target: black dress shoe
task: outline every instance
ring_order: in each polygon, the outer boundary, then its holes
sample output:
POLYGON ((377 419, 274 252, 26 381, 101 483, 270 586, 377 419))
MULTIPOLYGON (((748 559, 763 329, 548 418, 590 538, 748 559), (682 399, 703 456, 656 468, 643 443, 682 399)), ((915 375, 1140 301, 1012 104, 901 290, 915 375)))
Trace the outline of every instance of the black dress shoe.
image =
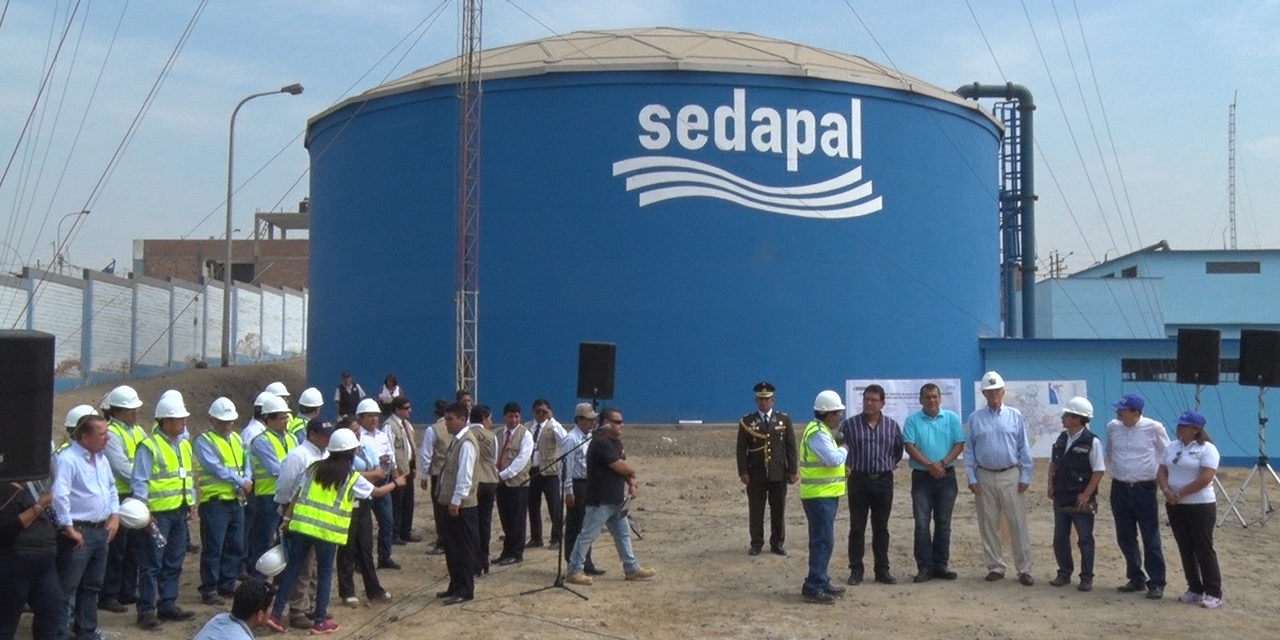
POLYGON ((854 586, 861 584, 863 580, 863 575, 855 573, 851 573, 849 577, 846 582, 847 585, 854 586))
POLYGON ((828 593, 824 592, 819 594, 802 594, 802 598, 806 603, 821 604, 826 604, 830 605, 835 603, 835 597, 828 593))
POLYGON ((897 579, 890 574, 883 574, 875 577, 875 582, 881 584, 892 585, 897 583, 897 579))
POLYGON ((936 569, 932 571, 932 575, 936 578, 944 580, 956 580, 958 576, 957 573, 948 569, 936 569))
POLYGON ((195 617, 194 612, 175 607, 174 609, 167 610, 158 612, 158 616, 161 620, 176 621, 184 621, 189 620, 195 617))
POLYGON ((1156 600, 1163 598, 1163 587, 1155 586, 1151 586, 1148 590, 1146 594, 1146 598, 1156 600))
POLYGON ((214 593, 203 593, 200 597, 201 604, 212 606, 223 606, 226 604, 226 600, 214 593))
POLYGON ((752 556, 756 556, 761 554, 763 548, 754 546, 749 548, 748 554, 752 556))
POLYGON ((1145 585, 1131 582, 1130 583, 1126 583, 1117 588, 1117 591, 1123 593, 1133 593, 1147 590, 1146 589, 1145 585))
POLYGON ((381 569, 398 570, 402 568, 400 564, 390 558, 384 560, 380 560, 377 564, 377 568, 381 569))
POLYGON ((781 546, 771 546, 771 552, 776 555, 783 556, 787 555, 786 549, 781 546))
POLYGON ((436 545, 427 549, 426 554, 429 555, 441 555, 445 553, 443 547, 436 545))
POLYGON ((392 543, 392 545, 398 546, 402 546, 407 545, 405 541, 399 538, 393 538, 392 543))
POLYGON ((470 597, 458 595, 454 595, 446 598, 442 601, 442 605, 452 605, 466 602, 471 601, 474 597, 470 597))
POLYGON ((834 585, 829 585, 825 590, 826 593, 835 597, 843 597, 846 593, 846 587, 834 585))
POLYGON ((420 542, 424 539, 420 536, 412 533, 404 536, 401 536, 401 540, 408 543, 415 543, 420 542))
POLYGON ((153 613, 138 616, 137 621, 137 626, 144 630, 154 630, 160 628, 162 624, 158 617, 153 613))
POLYGON ((103 599, 99 601, 98 609, 108 611, 114 613, 125 613, 129 608, 115 599, 103 599))
POLYGON ((987 574, 983 579, 988 582, 993 582, 1001 580, 1004 578, 1004 574, 996 571, 992 571, 987 574))
POLYGON ((450 590, 446 590, 444 591, 440 591, 435 594, 437 598, 448 598, 454 595, 450 590))
POLYGON ((522 561, 521 560, 513 557, 506 557, 500 559, 493 564, 500 566, 507 566, 516 564, 522 561))
POLYGON ((584 573, 590 576, 600 576, 606 574, 606 570, 602 570, 594 567, 584 569, 584 573))
POLYGON ((912 582, 915 583, 923 583, 932 580, 934 577, 933 573, 927 570, 921 570, 913 577, 912 582))
POLYGON ((525 548, 535 548, 543 546, 543 540, 530 540, 525 544, 525 548))
POLYGON ((558 548, 561 542, 561 538, 551 538, 548 542, 548 548, 558 548))

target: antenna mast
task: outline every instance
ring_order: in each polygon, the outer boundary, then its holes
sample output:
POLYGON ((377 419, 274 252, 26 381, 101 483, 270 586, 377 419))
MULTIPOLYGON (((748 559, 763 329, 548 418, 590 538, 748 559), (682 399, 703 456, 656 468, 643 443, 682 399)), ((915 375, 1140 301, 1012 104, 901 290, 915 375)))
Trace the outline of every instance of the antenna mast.
POLYGON ((481 88, 479 72, 481 44, 482 0, 464 0, 460 2, 458 76, 459 127, 457 241, 456 340, 456 387, 477 397, 478 308, 478 244, 480 209, 479 197, 481 88))
POLYGON ((1237 225, 1236 202, 1235 160, 1236 150, 1236 92, 1233 92, 1233 101, 1229 108, 1229 129, 1228 133, 1229 139, 1228 178, 1229 247, 1232 251, 1237 249, 1237 225))

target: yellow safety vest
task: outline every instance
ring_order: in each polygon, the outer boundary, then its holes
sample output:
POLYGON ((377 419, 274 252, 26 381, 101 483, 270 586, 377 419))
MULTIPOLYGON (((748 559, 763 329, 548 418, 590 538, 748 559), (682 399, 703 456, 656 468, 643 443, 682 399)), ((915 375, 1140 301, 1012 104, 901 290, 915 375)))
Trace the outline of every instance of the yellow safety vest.
POLYGON ((340 487, 324 487, 314 479, 315 464, 304 476, 298 498, 294 503, 288 531, 308 536, 337 545, 346 545, 348 538, 348 533, 355 501, 354 488, 360 475, 353 471, 346 482, 340 487))
MULTIPOLYGON (((254 496, 275 496, 277 484, 277 477, 270 474, 265 464, 254 463, 253 468, 254 490, 254 496)), ((282 463, 285 457, 298 443, 288 432, 280 436, 268 429, 257 437, 266 437, 271 444, 278 462, 282 463)))
MULTIPOLYGON (((223 465, 235 470, 238 475, 243 471, 245 454, 240 435, 232 430, 226 439, 210 429, 200 435, 213 445, 223 465)), ((206 469, 201 463, 199 473, 200 495, 200 502, 204 503, 210 500, 232 500, 238 497, 239 487, 232 485, 206 469)))
MULTIPOLYGON (((118 439, 122 444, 124 453, 131 463, 135 460, 138 445, 148 437, 145 431, 140 425, 126 425, 117 419, 112 419, 109 423, 109 432, 112 437, 118 439)), ((128 481, 117 478, 116 483, 117 493, 123 495, 128 495, 132 493, 132 489, 128 481)))
POLYGON ((157 434, 143 440, 138 444, 149 449, 152 456, 152 463, 150 477, 148 481, 148 507, 153 513, 175 510, 185 505, 189 506, 197 503, 192 475, 192 451, 190 442, 186 440, 180 441, 176 451, 163 434, 157 434))
POLYGON ((802 439, 799 461, 800 499, 823 498, 836 498, 845 495, 845 467, 843 462, 836 466, 827 466, 810 447, 810 439, 821 431, 830 435, 830 431, 826 425, 812 420, 805 428, 802 439))
POLYGON ((289 417, 286 430, 288 433, 293 434, 296 438, 300 440, 302 439, 301 432, 305 430, 308 420, 305 418, 289 414, 289 417))

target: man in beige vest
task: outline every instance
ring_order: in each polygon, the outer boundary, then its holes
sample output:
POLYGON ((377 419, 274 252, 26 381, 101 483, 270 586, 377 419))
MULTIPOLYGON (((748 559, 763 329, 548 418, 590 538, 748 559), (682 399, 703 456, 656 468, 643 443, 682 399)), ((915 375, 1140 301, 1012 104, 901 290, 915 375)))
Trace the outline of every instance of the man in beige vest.
POLYGON ((474 598, 475 562, 478 544, 477 485, 473 480, 478 457, 477 439, 468 422, 468 412, 464 404, 454 403, 445 409, 445 423, 452 440, 443 452, 444 461, 440 476, 440 483, 435 502, 445 507, 446 513, 441 525, 441 537, 445 550, 449 581, 447 589, 436 594, 445 606, 469 601, 474 598))
POLYGON ((382 427, 390 437, 394 454, 395 465, 399 473, 406 477, 405 485, 394 490, 391 495, 393 522, 393 544, 400 545, 410 542, 419 542, 422 538, 412 533, 414 509, 414 489, 413 480, 416 476, 418 458, 414 441, 414 428, 410 421, 412 409, 412 405, 408 398, 402 395, 392 399, 390 403, 391 414, 382 427))
POLYGON ((426 553, 432 555, 444 554, 444 550, 441 541, 440 527, 444 517, 444 508, 434 499, 439 485, 439 477, 444 461, 444 453, 448 447, 450 438, 445 425, 444 412, 449 403, 443 399, 437 399, 432 407, 437 420, 425 430, 418 451, 419 468, 428 474, 420 479, 420 488, 430 493, 433 510, 433 519, 437 536, 426 553), (441 455, 434 455, 438 451, 441 455))
POLYGON ((499 482, 496 493, 497 506, 504 537, 502 554, 493 562, 499 565, 511 565, 522 561, 525 536, 525 521, 527 510, 529 471, 533 440, 526 427, 521 424, 521 409, 519 403, 509 402, 503 408, 503 427, 497 434, 498 451, 496 456, 499 482))
POLYGON ((560 444, 567 432, 554 417, 548 400, 539 397, 533 404, 534 420, 527 425, 534 443, 531 461, 528 504, 529 528, 529 541, 525 547, 540 547, 544 544, 541 506, 544 498, 551 523, 549 546, 558 550, 563 526, 563 508, 561 503, 558 456, 560 444))
POLYGON ((470 430, 477 442, 478 456, 474 478, 477 488, 478 543, 475 569, 477 577, 488 573, 490 568, 489 553, 492 517, 496 499, 496 490, 499 480, 496 464, 497 444, 489 407, 485 405, 474 405, 470 413, 470 430))

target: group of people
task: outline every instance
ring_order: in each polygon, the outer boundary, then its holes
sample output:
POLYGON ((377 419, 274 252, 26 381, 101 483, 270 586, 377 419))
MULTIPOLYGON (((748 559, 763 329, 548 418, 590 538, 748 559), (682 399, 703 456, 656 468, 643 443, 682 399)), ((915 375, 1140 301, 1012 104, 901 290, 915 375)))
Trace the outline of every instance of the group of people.
MULTIPOLYGON (((784 518, 787 484, 797 484, 809 527, 809 570, 801 590, 804 601, 831 605, 846 589, 832 583, 828 573, 839 497, 847 495, 850 512, 847 586, 864 582, 865 531, 870 520, 874 582, 888 584, 898 582, 890 570, 888 524, 893 500, 894 472, 906 454, 910 468, 914 531, 915 583, 958 578, 949 566, 952 512, 959 490, 957 460, 962 459, 965 482, 974 497, 987 582, 1002 581, 1008 569, 1002 550, 1001 526, 1009 528, 1017 582, 1027 586, 1035 585, 1025 495, 1032 482, 1033 465, 1027 429, 1019 410, 1004 404, 1005 382, 998 372, 986 372, 980 384, 985 403, 963 424, 958 414, 941 408, 942 390, 932 382, 920 387, 920 408, 901 425, 884 413, 885 390, 875 383, 862 390, 862 410, 850 416, 836 391, 820 391, 814 402, 814 418, 803 429, 798 442, 790 416, 774 409, 775 386, 765 381, 754 386, 756 410, 740 419, 737 440, 737 469, 748 496, 750 555, 760 555, 764 546, 764 510, 767 503, 771 514, 770 552, 786 556, 784 518)), ((1076 571, 1071 545, 1073 529, 1079 553, 1078 591, 1093 589, 1095 542, 1093 532, 1099 486, 1104 473, 1111 473, 1110 502, 1119 547, 1126 560, 1126 581, 1117 591, 1143 594, 1150 599, 1163 599, 1166 580, 1160 534, 1158 498, 1163 497, 1171 529, 1182 560, 1188 590, 1177 601, 1210 609, 1222 607, 1221 575, 1212 539, 1217 509, 1213 483, 1220 456, 1207 434, 1205 417, 1195 410, 1181 413, 1173 442, 1162 424, 1142 414, 1144 398, 1130 393, 1114 404, 1115 416, 1100 434, 1089 429, 1094 407, 1085 397, 1072 398, 1063 406, 1062 432, 1052 446, 1046 493, 1055 510, 1053 548, 1058 571, 1049 584, 1058 588, 1070 584, 1076 571)))

